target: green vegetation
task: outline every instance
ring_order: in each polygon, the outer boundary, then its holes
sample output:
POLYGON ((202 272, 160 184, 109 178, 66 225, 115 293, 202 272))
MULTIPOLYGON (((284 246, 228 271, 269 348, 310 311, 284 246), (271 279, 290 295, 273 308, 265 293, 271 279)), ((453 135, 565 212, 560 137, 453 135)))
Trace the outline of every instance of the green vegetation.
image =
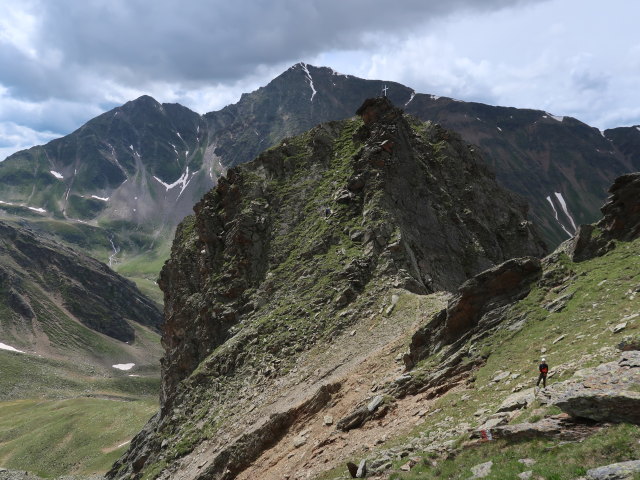
POLYGON ((6 468, 28 470, 45 478, 65 474, 88 474, 107 471, 113 462, 125 451, 131 438, 140 430, 148 418, 157 411, 157 403, 152 400, 121 401, 93 398, 76 398, 59 400, 22 400, 0 403, 0 465, 6 468))
POLYGON ((454 459, 426 458, 412 469, 411 473, 405 474, 395 473, 389 479, 398 480, 461 479, 469 478, 472 474, 470 469, 476 465, 490 461, 494 462, 487 480, 516 478, 519 473, 530 470, 534 473, 532 478, 540 477, 552 480, 571 480, 585 474, 588 469, 612 463, 640 458, 640 427, 632 425, 623 424, 604 429, 581 442, 570 442, 554 440, 533 440, 526 442, 511 444, 504 441, 486 442, 471 448, 464 449, 454 459), (517 461, 526 458, 535 460, 535 464, 528 466, 517 461))
MULTIPOLYGON (((472 387, 451 391, 435 401, 426 422, 413 428, 408 434, 385 443, 384 448, 405 444, 413 438, 467 423, 473 427, 477 427, 479 418, 474 415, 477 409, 492 413, 512 391, 534 387, 537 376, 537 365, 544 354, 551 368, 550 384, 567 379, 576 371, 610 361, 617 356, 615 346, 624 338, 635 339, 640 331, 640 318, 632 316, 638 309, 638 297, 634 291, 640 283, 637 260, 640 256, 640 239, 629 243, 619 242, 614 250, 601 257, 574 264, 565 254, 557 254, 545 269, 545 274, 527 297, 505 312, 505 327, 467 347, 486 359, 486 363, 474 373, 472 387), (543 307, 567 295, 565 306, 555 313, 543 307), (499 371, 510 371, 510 377, 498 383, 491 381, 499 371), (612 327, 625 320, 628 326, 620 333, 613 333, 612 327)), ((533 470, 533 478, 572 479, 584 474, 587 469, 612 463, 640 458, 640 427, 624 424, 605 428, 582 442, 566 442, 555 440, 534 440, 511 443, 503 440, 462 448, 458 454, 443 458, 434 453, 414 452, 423 459, 408 473, 398 472, 399 467, 408 461, 405 457, 394 462, 393 479, 470 478, 472 466, 492 460, 494 465, 488 479, 514 478, 522 471, 533 470), (516 461, 522 458, 533 458, 537 463, 530 468, 516 461)), ((534 422, 546 416, 561 413, 557 407, 542 406, 538 400, 514 418, 513 423, 534 422)), ((413 371, 414 376, 426 375, 442 360, 438 354, 421 362, 413 371)), ((334 479, 343 474, 343 467, 327 472, 322 479, 334 479)), ((466 435, 450 437, 459 447, 470 438, 466 435)))

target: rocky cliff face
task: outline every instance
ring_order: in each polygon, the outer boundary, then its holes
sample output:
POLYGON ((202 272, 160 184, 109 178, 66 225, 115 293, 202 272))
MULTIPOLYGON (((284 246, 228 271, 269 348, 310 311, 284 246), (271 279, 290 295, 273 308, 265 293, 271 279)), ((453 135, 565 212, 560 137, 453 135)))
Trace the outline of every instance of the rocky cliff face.
POLYGON ((640 195, 640 173, 637 172, 618 177, 609 190, 611 195, 606 203, 601 209, 603 216, 595 225, 582 225, 575 237, 564 243, 562 247, 571 257, 575 261, 580 261, 602 255, 615 247, 615 240, 630 241, 640 236, 640 206, 638 202, 640 195))
POLYGON ((361 118, 321 125, 299 137, 284 140, 251 163, 234 168, 195 207, 196 215, 179 225, 170 260, 162 271, 160 284, 165 293, 165 311, 162 407, 160 413, 134 441, 128 454, 113 467, 111 479, 159 475, 163 478, 235 478, 266 448, 286 435, 296 420, 317 412, 341 394, 341 383, 329 381, 337 370, 360 354, 357 348, 338 353, 331 350, 366 326, 380 349, 392 337, 403 334, 384 319, 396 309, 394 290, 423 294, 451 289, 482 270, 517 255, 542 255, 545 247, 526 218, 526 208, 521 200, 499 188, 474 149, 450 132, 403 115, 384 98, 367 101, 358 112, 361 118))

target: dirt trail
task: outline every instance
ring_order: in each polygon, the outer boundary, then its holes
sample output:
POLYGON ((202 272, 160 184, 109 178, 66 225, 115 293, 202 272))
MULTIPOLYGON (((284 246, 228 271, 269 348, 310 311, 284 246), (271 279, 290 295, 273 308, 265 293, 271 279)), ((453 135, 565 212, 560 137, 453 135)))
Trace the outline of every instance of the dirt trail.
POLYGON ((356 335, 347 332, 334 343, 327 352, 311 352, 300 362, 307 370, 323 364, 324 369, 318 369, 303 383, 284 389, 284 397, 272 403, 266 411, 286 411, 314 393, 321 384, 340 382, 341 387, 327 406, 315 415, 298 419, 286 435, 273 447, 263 453, 251 466, 236 477, 240 480, 272 480, 313 478, 321 473, 339 465, 344 465, 349 458, 363 456, 377 445, 409 431, 421 420, 417 413, 429 409, 429 402, 421 395, 403 399, 382 419, 369 421, 363 427, 344 432, 337 431, 335 425, 339 420, 354 410, 358 404, 375 395, 378 387, 402 374, 404 367, 396 357, 405 350, 411 335, 424 318, 443 306, 446 296, 438 295, 434 306, 428 309, 419 305, 414 314, 401 318, 397 316, 381 321, 378 316, 358 326, 356 335), (332 425, 325 425, 325 417, 332 417, 332 425), (362 345, 362 349, 353 349, 354 343, 362 345))

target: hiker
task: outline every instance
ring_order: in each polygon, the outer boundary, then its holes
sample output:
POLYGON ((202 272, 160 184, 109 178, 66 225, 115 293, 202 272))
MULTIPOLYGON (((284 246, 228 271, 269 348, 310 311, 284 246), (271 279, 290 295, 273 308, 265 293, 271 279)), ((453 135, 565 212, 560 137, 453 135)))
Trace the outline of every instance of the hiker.
POLYGON ((542 358, 539 367, 539 376, 536 385, 538 387, 541 380, 543 381, 543 388, 546 388, 546 381, 549 368, 545 358, 542 358))

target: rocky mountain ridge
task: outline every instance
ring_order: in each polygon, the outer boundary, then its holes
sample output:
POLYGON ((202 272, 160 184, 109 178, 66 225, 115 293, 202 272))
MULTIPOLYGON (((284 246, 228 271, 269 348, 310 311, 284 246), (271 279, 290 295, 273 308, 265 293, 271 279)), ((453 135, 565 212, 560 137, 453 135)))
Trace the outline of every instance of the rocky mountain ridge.
MULTIPOLYGON (((323 124, 260 155, 254 162, 231 169, 195 208, 196 216, 187 218, 178 228, 171 258, 162 271, 160 282, 165 294, 163 381, 160 413, 132 443, 131 451, 112 469, 111 478, 154 476, 161 478, 232 478, 247 468, 262 450, 282 438, 299 418, 316 413, 343 392, 339 383, 328 381, 340 364, 335 357, 318 363, 325 366, 311 376, 326 377, 327 383, 305 385, 297 371, 301 359, 335 354, 326 346, 348 341, 350 330, 368 327, 379 333, 380 348, 399 333, 384 325, 397 305, 381 303, 396 289, 420 296, 452 288, 470 276, 516 255, 543 255, 544 245, 526 218, 526 208, 517 197, 499 188, 473 148, 442 128, 407 117, 384 97, 366 101, 358 111, 361 119, 323 124), (243 409, 253 414, 238 416, 243 409)), ((352 350, 342 362, 352 363, 357 352, 352 350)))
MULTIPOLYGON (((384 86, 388 98, 422 120, 431 120, 461 134, 464 140, 480 146, 486 163, 494 167, 499 183, 527 198, 532 216, 550 245, 556 245, 575 233, 578 224, 595 222, 607 188, 615 177, 640 168, 633 146, 640 140, 640 130, 632 127, 600 131, 571 118, 552 115, 542 111, 497 107, 418 93, 403 85, 340 74, 329 68, 298 63, 257 91, 243 95, 237 103, 201 116, 177 104, 160 104, 146 95, 101 115, 66 137, 15 154, 0 164, 0 206, 5 213, 39 221, 55 217, 76 225, 80 220, 104 229, 101 255, 107 256, 113 245, 114 261, 132 254, 157 250, 167 232, 175 226, 227 168, 252 160, 256 155, 285 138, 305 131, 322 122, 349 118, 365 98, 381 95, 384 86)), ((62 239, 74 242, 73 236, 62 239)))
MULTIPOLYGON (((562 382, 585 365, 616 359, 612 345, 595 351, 587 329, 608 324, 604 335, 611 343, 620 330, 636 331, 638 271, 628 262, 638 256, 637 219, 639 173, 617 180, 595 239, 613 242, 574 263, 571 259, 572 241, 541 261, 532 256, 509 260, 475 276, 505 244, 515 244, 501 235, 508 233, 520 239, 522 252, 541 256, 540 243, 516 210, 501 210, 516 199, 480 198, 487 185, 465 198, 471 178, 489 182, 471 147, 435 125, 421 124, 401 115, 385 98, 365 102, 359 112, 363 120, 324 124, 261 155, 255 162, 234 169, 197 205, 195 218, 189 218, 179 227, 171 259, 162 271, 161 284, 167 295, 161 411, 133 441, 131 448, 109 473, 108 478, 212 479, 389 477, 390 471, 432 470, 429 454, 445 465, 463 452, 455 441, 494 431, 502 443, 523 434, 496 429, 539 404, 543 420, 522 424, 544 438, 554 438, 553 411, 570 400, 549 401, 528 388, 521 369, 541 354, 554 355, 554 381, 562 382), (423 424, 426 430, 409 443, 395 448, 376 447, 423 424), (464 265, 462 252, 450 251, 458 237, 463 245, 477 245, 475 263, 464 265), (459 420, 481 405, 477 427, 459 420), (451 260, 446 270, 439 269, 439 248, 451 260), (412 203, 421 207, 405 217, 397 210, 412 203), (567 337, 588 307, 588 321, 567 337), (441 289, 453 290, 466 278, 456 295, 430 293, 441 289), (471 203, 482 212, 493 212, 492 219, 476 217, 471 203), (510 227, 479 228, 492 222, 510 227), (362 459, 361 447, 374 452, 362 459), (614 292, 600 288, 610 281, 614 292), (482 202, 496 202, 493 210, 482 202)), ((590 440, 604 426, 582 427, 578 423, 575 432, 590 440)), ((492 468, 493 463, 472 468, 473 473, 492 468)), ((610 415, 595 420, 621 421, 610 415)), ((626 390, 638 387, 632 379, 626 390)))

